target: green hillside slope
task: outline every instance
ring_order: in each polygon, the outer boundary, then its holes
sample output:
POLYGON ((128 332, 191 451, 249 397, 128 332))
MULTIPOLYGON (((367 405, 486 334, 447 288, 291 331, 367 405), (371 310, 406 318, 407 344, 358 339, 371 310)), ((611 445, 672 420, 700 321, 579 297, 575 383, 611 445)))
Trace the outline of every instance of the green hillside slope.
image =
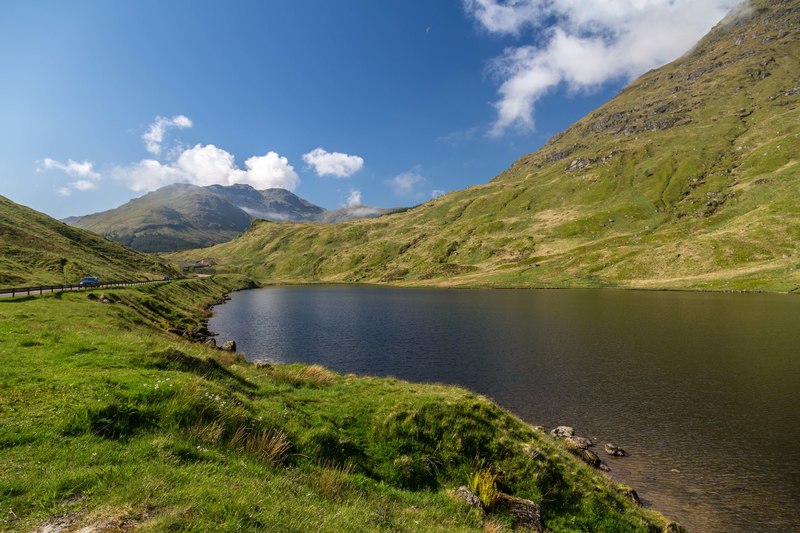
POLYGON ((87 231, 72 227, 0 196, 0 287, 23 286, 46 284, 76 283, 84 275, 98 275, 105 280, 137 280, 161 277, 172 272, 171 268, 157 258, 139 253, 87 231))
POLYGON ((600 286, 727 289, 794 290, 800 286, 800 55, 800 0, 752 2, 752 9, 724 20, 685 57, 640 77, 615 98, 548 142, 541 150, 520 159, 491 182, 440 197, 414 209, 374 220, 331 226, 258 222, 238 240, 202 252, 226 268, 243 271, 260 279, 283 281, 354 281, 483 286, 600 286))

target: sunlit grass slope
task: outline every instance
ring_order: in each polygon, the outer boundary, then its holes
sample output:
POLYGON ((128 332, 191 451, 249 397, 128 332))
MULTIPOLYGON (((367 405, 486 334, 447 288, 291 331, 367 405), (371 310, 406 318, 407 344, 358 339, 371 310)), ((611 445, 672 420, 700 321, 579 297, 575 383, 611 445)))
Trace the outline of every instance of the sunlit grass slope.
POLYGON ((800 1, 762 0, 722 22, 685 57, 642 76, 609 102, 548 142, 540 151, 523 157, 489 183, 445 195, 406 212, 376 219, 333 226, 255 222, 245 235, 229 243, 182 257, 211 257, 226 269, 277 282, 390 282, 400 284, 536 287, 545 286, 723 289, 790 291, 800 288, 800 31, 800 1))
POLYGON ((72 227, 0 196, 0 287, 25 286, 44 284, 76 283, 85 275, 96 275, 107 281, 156 279, 173 272, 172 268, 158 258, 137 252, 90 232, 72 227))
POLYGON ((608 478, 576 460, 548 435, 538 432, 484 398, 456 387, 406 383, 399 380, 341 375, 316 366, 253 366, 234 354, 211 349, 166 332, 191 332, 201 328, 204 307, 243 283, 237 280, 201 279, 102 292, 111 304, 76 293, 0 301, 0 491, 0 530, 28 531, 43 525, 151 531, 481 531, 485 522, 511 529, 512 517, 499 511, 485 517, 451 494, 476 472, 493 472, 498 490, 540 503, 544 525, 549 531, 661 531, 667 522, 658 514, 632 505, 608 478))

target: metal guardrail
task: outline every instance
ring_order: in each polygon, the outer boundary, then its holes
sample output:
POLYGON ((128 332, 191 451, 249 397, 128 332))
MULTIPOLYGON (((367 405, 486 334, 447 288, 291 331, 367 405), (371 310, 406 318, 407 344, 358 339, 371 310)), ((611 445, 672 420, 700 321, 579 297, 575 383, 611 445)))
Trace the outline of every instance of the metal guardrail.
POLYGON ((81 290, 108 287, 119 287, 130 286, 171 281, 172 280, 146 280, 144 281, 135 281, 103 282, 99 283, 98 286, 82 286, 78 284, 46 285, 30 287, 12 288, 0 288, 0 297, 4 297, 27 296, 46 293, 81 290))

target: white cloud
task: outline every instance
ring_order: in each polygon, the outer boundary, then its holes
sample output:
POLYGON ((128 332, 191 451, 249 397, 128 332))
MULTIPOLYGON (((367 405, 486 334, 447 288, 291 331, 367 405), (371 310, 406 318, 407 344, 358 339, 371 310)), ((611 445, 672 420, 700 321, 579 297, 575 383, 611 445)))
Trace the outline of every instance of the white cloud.
POLYGON ((101 175, 93 170, 93 162, 87 161, 77 162, 69 158, 66 164, 50 158, 44 158, 41 162, 41 166, 37 169, 40 171, 47 169, 61 170, 71 176, 97 180, 101 179, 101 175))
POLYGON ((277 187, 293 191, 301 180, 286 158, 271 151, 262 156, 253 156, 245 161, 246 171, 237 167, 233 154, 212 144, 204 145, 199 144, 180 153, 175 162, 166 164, 150 159, 143 160, 131 165, 114 168, 113 177, 126 183, 129 188, 139 192, 150 191, 172 183, 183 182, 203 186, 215 184, 228 185, 239 183, 249 184, 258 189, 277 187))
POLYGON ((546 93, 563 84, 571 91, 590 91, 614 79, 631 78, 676 58, 689 49, 736 4, 739 0, 591 0, 465 0, 465 8, 488 32, 499 34, 518 35, 526 27, 534 28, 541 43, 508 48, 503 55, 492 62, 491 70, 500 77, 499 99, 494 103, 498 116, 489 134, 497 137, 512 127, 530 131, 534 126, 535 103, 546 93))
POLYGON ((431 191, 431 199, 436 198, 445 194, 447 192, 446 191, 439 189, 435 189, 431 191))
POLYGON ((286 157, 281 156, 273 150, 262 156, 255 156, 250 158, 245 161, 245 165, 248 169, 242 182, 250 184, 258 189, 275 188, 281 188, 293 191, 301 180, 286 157))
POLYGON ((534 25, 544 15, 546 8, 545 2, 533 0, 510 0, 506 3, 502 3, 495 0, 464 0, 466 10, 475 17, 487 31, 494 33, 500 33, 517 34, 521 28, 527 25, 534 25))
POLYGON ((161 146, 167 129, 171 128, 184 129, 192 126, 192 121, 187 117, 183 115, 176 115, 170 118, 157 116, 155 120, 148 128, 146 132, 142 135, 147 151, 156 156, 160 155, 161 151, 161 146))
POLYGON ((70 183, 73 188, 80 191, 85 191, 92 190, 96 188, 96 183, 92 181, 84 180, 77 180, 70 183))
POLYGON ((139 192, 151 191, 178 181, 182 181, 182 177, 178 169, 173 166, 161 164, 158 160, 146 159, 131 165, 115 167, 112 171, 112 178, 122 181, 132 190, 139 192))
POLYGON ((180 173, 191 183, 202 186, 217 184, 226 185, 243 181, 244 172, 236 167, 233 154, 212 144, 204 145, 199 144, 184 151, 177 157, 176 166, 180 173))
POLYGON ((89 191, 97 188, 97 182, 102 178, 101 174, 95 171, 93 167, 93 163, 89 161, 78 162, 70 159, 65 163, 49 158, 45 158, 38 162, 37 172, 41 172, 45 170, 56 170, 61 171, 74 178, 81 178, 70 182, 65 186, 59 187, 56 191, 59 196, 70 196, 73 191, 89 191))
POLYGON ((403 197, 418 197, 421 195, 418 189, 418 187, 425 183, 425 178, 417 172, 412 171, 402 173, 388 180, 388 182, 395 195, 403 197))
POLYGON ((336 152, 328 152, 321 148, 317 148, 303 155, 303 159, 308 165, 312 166, 319 176, 324 176, 329 175, 339 178, 349 177, 359 170, 363 167, 364 161, 362 157, 336 152))
POLYGON ((359 206, 362 203, 360 190, 354 190, 351 190, 348 196, 346 205, 349 207, 359 206))

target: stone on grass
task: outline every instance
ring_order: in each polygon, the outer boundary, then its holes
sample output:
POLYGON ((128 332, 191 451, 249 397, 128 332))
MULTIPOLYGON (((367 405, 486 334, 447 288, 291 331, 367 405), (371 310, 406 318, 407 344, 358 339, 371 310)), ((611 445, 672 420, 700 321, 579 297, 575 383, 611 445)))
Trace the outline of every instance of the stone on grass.
POLYGON ((503 493, 499 493, 495 508, 513 516, 517 527, 521 527, 538 532, 544 531, 541 516, 541 512, 539 506, 533 501, 508 495, 503 493))
POLYGON ((483 505, 479 497, 471 491, 467 486, 461 486, 455 491, 455 495, 464 500, 465 500, 470 507, 474 507, 483 510, 483 505))

